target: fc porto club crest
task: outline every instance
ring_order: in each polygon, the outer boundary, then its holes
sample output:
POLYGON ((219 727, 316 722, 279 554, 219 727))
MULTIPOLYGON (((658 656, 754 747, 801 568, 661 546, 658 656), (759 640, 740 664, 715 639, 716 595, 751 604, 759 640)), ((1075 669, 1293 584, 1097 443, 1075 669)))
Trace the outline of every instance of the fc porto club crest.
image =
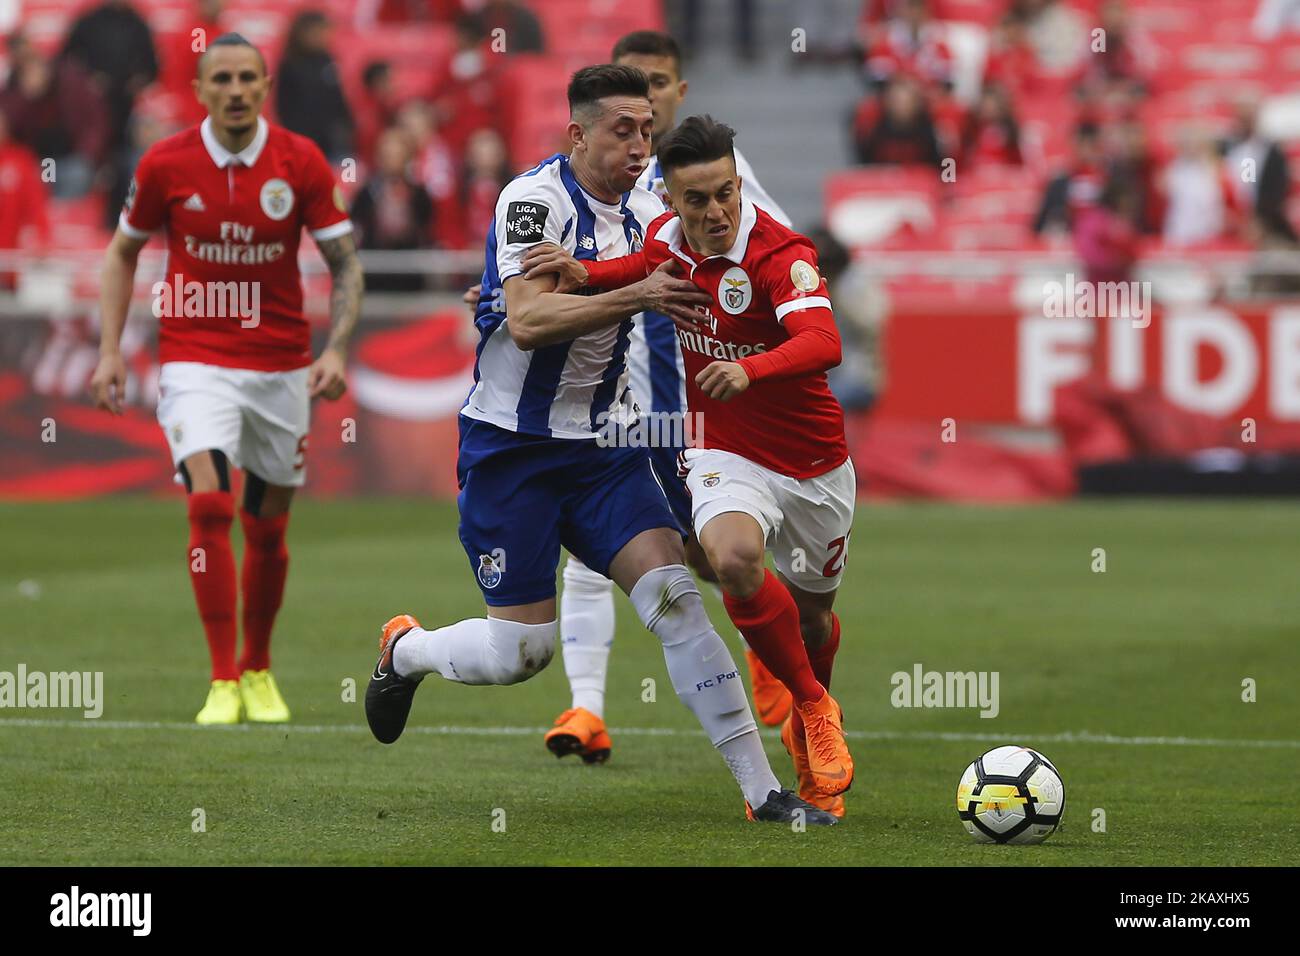
POLYGON ((500 584, 505 570, 505 558, 503 549, 497 548, 490 554, 480 554, 477 575, 479 581, 483 588, 492 589, 500 584))
POLYGON ((633 228, 630 232, 628 246, 630 255, 634 255, 643 250, 643 240, 639 231, 633 228))
POLYGON ((722 308, 730 314, 735 315, 742 313, 749 307, 753 296, 752 284, 743 268, 735 265, 724 273, 719 284, 717 296, 722 308))
POLYGON ((278 178, 272 178, 264 183, 260 193, 260 207, 267 217, 275 221, 282 221, 289 215, 293 208, 294 202, 294 195, 291 187, 285 180, 278 178))

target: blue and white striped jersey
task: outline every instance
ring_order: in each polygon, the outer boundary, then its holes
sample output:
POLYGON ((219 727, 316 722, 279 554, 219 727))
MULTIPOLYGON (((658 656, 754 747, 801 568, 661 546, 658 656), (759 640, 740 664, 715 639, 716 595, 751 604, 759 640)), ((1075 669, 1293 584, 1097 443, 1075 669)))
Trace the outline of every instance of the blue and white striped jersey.
MULTIPOLYGON (((658 313, 644 313, 639 315, 631 335, 627 360, 633 394, 641 409, 661 413, 684 413, 687 408, 685 370, 674 325, 670 319, 658 313)), ((762 187, 749 164, 737 148, 735 154, 736 167, 742 183, 741 190, 744 196, 784 225, 791 226, 788 216, 762 187)), ((665 204, 666 189, 657 156, 652 158, 638 180, 638 186, 651 192, 665 204)))
POLYGON ((634 414, 625 361, 634 319, 567 341, 524 352, 518 348, 509 334, 503 287, 506 280, 523 272, 520 264, 528 249, 539 242, 554 242, 579 259, 614 259, 640 250, 647 225, 664 211, 660 199, 637 187, 622 196, 618 204, 605 204, 586 193, 577 182, 566 155, 556 154, 510 182, 499 195, 487 244, 481 294, 475 320, 480 336, 474 372, 476 382, 460 414, 517 433, 567 439, 593 439, 606 421, 630 422, 634 414))

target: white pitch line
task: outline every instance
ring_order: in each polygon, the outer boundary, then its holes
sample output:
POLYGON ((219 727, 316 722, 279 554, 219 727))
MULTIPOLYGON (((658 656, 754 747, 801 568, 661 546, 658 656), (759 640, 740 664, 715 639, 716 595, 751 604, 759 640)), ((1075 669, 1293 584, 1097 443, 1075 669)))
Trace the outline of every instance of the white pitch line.
MULTIPOLYGON (((992 732, 986 733, 912 731, 846 731, 847 738, 865 740, 966 741, 1021 740, 1130 746, 1193 746, 1260 749, 1300 749, 1300 740, 1271 740, 1195 738, 1180 736, 1122 736, 1081 731, 1071 731, 1049 734, 992 732)), ((369 733, 364 725, 302 725, 296 724, 264 725, 242 724, 234 726, 205 727, 189 722, 121 721, 94 719, 60 719, 2 718, 0 727, 55 728, 92 728, 126 730, 163 730, 241 732, 287 732, 316 734, 369 733)), ((405 730, 407 734, 446 736, 528 736, 545 733, 550 727, 484 727, 443 725, 439 726, 413 726, 405 730)), ((626 736, 699 737, 702 732, 672 728, 610 727, 611 733, 626 736)), ((777 730, 764 730, 764 736, 776 738, 777 730)))

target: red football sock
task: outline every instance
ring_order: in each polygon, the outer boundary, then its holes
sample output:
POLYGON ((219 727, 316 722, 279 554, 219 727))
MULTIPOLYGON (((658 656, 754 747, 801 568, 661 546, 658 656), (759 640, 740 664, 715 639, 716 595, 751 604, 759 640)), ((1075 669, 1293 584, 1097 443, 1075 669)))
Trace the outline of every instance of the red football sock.
POLYGON ((239 671, 268 669, 270 661, 269 648, 274 621, 282 600, 289 557, 285 543, 285 532, 289 514, 266 518, 256 517, 241 509, 240 516, 245 538, 245 548, 241 577, 243 601, 242 619, 244 638, 243 652, 239 662, 239 671))
POLYGON ((233 504, 229 491, 195 492, 187 498, 190 529, 190 549, 187 557, 194 594, 210 651, 212 680, 236 680, 240 674, 235 662, 236 632, 235 616, 237 596, 234 558, 230 540, 230 528, 233 521, 233 504))
POLYGON ((819 700, 825 691, 813 672, 801 635, 798 609, 787 588, 769 571, 765 570, 764 583, 749 600, 742 600, 723 591, 724 605, 733 623, 742 633, 750 647, 772 674, 789 689, 796 703, 819 700))
MULTIPOLYGON (((817 649, 808 651, 809 661, 817 680, 829 691, 834 658, 840 644, 840 622, 837 616, 831 612, 832 630, 827 640, 817 649)), ((798 711, 795 709, 791 711, 793 730, 797 733, 803 733, 803 721, 798 711)))

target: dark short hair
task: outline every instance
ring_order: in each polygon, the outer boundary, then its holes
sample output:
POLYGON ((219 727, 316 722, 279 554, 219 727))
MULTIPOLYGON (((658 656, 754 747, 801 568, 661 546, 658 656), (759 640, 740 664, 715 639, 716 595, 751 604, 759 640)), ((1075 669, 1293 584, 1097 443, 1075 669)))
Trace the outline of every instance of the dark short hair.
POLYGON ((681 167, 708 162, 727 157, 734 159, 734 144, 735 130, 728 125, 718 122, 708 115, 695 115, 687 118, 668 133, 658 146, 657 155, 660 166, 666 176, 670 171, 681 167))
POLYGON ((623 36, 616 42, 611 54, 611 61, 616 62, 625 55, 641 55, 667 57, 673 59, 675 71, 680 79, 681 73, 681 54, 679 45, 673 37, 666 33, 650 30, 638 30, 623 36))
POLYGON ((575 72, 571 78, 567 92, 571 116, 576 118, 579 113, 590 114, 597 105, 600 99, 611 96, 631 96, 649 99, 649 80, 642 71, 633 67, 608 64, 585 67, 575 72))
POLYGON ((365 67, 362 74, 362 83, 365 88, 370 89, 383 77, 391 74, 391 64, 385 60, 372 60, 365 67))
POLYGON ((209 43, 203 55, 199 57, 196 66, 197 75, 202 76, 202 66, 207 53, 218 47, 245 47, 253 50, 257 55, 264 73, 268 72, 265 58, 259 49, 241 34, 234 32, 228 32, 218 37, 209 43))

